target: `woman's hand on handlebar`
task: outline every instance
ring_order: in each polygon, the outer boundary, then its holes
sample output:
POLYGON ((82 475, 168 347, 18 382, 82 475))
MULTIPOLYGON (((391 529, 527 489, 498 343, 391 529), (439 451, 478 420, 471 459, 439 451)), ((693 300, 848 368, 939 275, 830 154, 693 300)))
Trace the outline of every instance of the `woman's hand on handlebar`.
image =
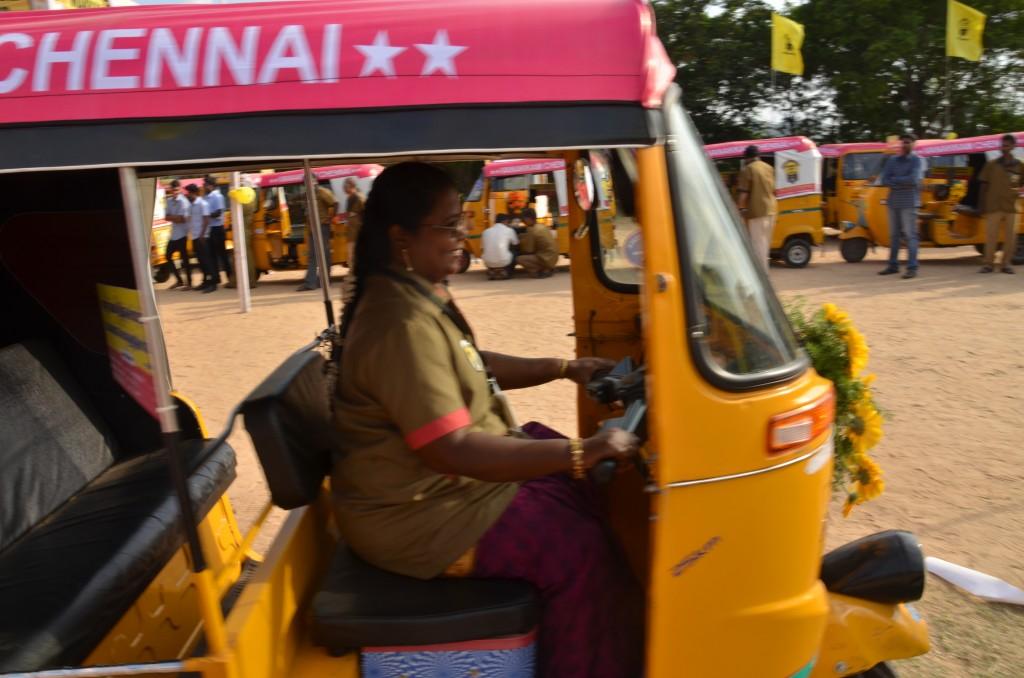
POLYGON ((585 464, 589 469, 604 459, 611 459, 618 463, 630 461, 637 453, 641 442, 638 437, 619 428, 612 428, 601 432, 583 441, 584 459, 585 464))
POLYGON ((603 358, 591 357, 586 357, 568 361, 566 369, 565 376, 576 384, 585 386, 592 380, 595 372, 602 370, 610 370, 616 366, 615 361, 603 358))

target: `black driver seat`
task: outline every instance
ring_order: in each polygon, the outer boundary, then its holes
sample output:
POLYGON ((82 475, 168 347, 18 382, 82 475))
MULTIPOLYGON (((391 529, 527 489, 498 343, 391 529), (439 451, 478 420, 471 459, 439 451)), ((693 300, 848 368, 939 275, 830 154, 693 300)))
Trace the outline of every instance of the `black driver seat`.
MULTIPOLYGON (((528 634, 536 625, 539 618, 539 604, 533 588, 523 581, 480 579, 437 579, 424 581, 383 571, 363 561, 343 544, 339 545, 327 574, 312 602, 313 640, 335 655, 364 647, 432 645, 528 634)), ((325 359, 318 353, 311 351, 291 355, 245 399, 242 409, 245 423, 263 467, 274 503, 285 510, 307 505, 317 497, 336 450, 336 431, 331 424, 325 359)))

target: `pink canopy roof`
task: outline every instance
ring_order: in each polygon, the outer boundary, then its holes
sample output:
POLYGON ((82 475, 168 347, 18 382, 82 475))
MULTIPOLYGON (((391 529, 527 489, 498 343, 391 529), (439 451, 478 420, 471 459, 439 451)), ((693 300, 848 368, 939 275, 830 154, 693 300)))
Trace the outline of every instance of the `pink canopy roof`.
POLYGON ((420 0, 297 0, 286 3, 156 6, 0 13, 0 124, 76 120, 103 120, 212 116, 285 110, 301 111, 534 102, 629 102, 657 108, 675 71, 655 33, 652 10, 644 0, 447 0, 443 3, 420 0))
MULTIPOLYGON (((374 164, 366 165, 343 165, 314 168, 314 174, 319 182, 337 178, 352 176, 360 178, 375 177, 383 171, 383 166, 374 164)), ((298 169, 280 172, 260 174, 254 176, 255 183, 262 187, 270 187, 297 184, 304 181, 304 170, 298 169)))
POLYGON ((886 149, 887 145, 883 142, 851 142, 849 143, 825 144, 817 146, 823 157, 837 157, 848 152, 859 152, 882 151, 886 149))
POLYGON ((487 164, 483 170, 486 177, 501 177, 543 173, 565 169, 565 161, 560 158, 536 158, 534 159, 502 159, 487 164))
MULTIPOLYGON (((914 151, 917 155, 925 157, 977 153, 1000 150, 1003 133, 982 136, 950 140, 942 139, 928 139, 917 142, 914 151)), ((1024 132, 1015 132, 1014 135, 1017 141, 1018 146, 1024 145, 1024 132)))
POLYGON ((715 160, 741 157, 748 146, 753 145, 757 146, 761 154, 768 154, 781 151, 807 151, 815 148, 815 144, 808 137, 798 136, 728 142, 706 145, 705 149, 710 158, 715 160))

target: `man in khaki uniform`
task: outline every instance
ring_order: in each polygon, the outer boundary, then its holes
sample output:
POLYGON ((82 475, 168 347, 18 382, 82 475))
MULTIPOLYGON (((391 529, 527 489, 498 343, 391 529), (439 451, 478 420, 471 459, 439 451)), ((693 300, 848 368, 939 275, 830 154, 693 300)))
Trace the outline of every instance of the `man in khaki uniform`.
POLYGON ((362 222, 366 198, 359 190, 357 181, 352 177, 347 177, 344 182, 343 188, 347 196, 346 207, 346 229, 345 233, 348 251, 347 265, 350 270, 354 269, 355 261, 355 247, 362 222))
POLYGON ((769 255, 771 238, 777 213, 777 204, 775 192, 774 170, 770 165, 759 158, 759 149, 753 145, 745 148, 743 166, 738 178, 739 210, 746 222, 753 249, 759 265, 767 272, 769 265, 769 255))
POLYGON ((1017 216, 1017 203, 1024 173, 1024 163, 1014 157, 1013 153, 1016 145, 1016 139, 1013 134, 1005 134, 1002 139, 1002 156, 989 162, 982 169, 979 179, 981 186, 980 206, 986 222, 986 241, 984 255, 984 264, 980 272, 991 273, 994 269, 996 247, 1001 233, 1003 242, 1002 266, 1001 270, 1005 273, 1013 274, 1012 260, 1017 244, 1016 226, 1017 216))
MULTIPOLYGON (((322 185, 317 185, 315 196, 322 234, 325 247, 328 274, 332 265, 331 244, 331 225, 338 208, 338 201, 333 192, 322 185)), ((317 257, 315 241, 312 230, 312 219, 307 219, 307 271, 303 284, 298 287, 296 291, 305 291, 319 289, 320 283, 316 261, 317 257)))
POLYGON ((551 276, 557 263, 559 255, 556 240, 550 229, 536 221, 536 212, 531 208, 524 208, 520 215, 527 228, 527 237, 520 239, 521 254, 516 257, 516 263, 520 265, 534 278, 545 278, 551 276))

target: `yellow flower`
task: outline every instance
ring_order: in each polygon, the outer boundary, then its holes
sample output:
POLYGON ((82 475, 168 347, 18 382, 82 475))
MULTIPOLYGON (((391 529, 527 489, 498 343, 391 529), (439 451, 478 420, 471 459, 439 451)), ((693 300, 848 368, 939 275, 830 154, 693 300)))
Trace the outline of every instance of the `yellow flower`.
POLYGON ((882 477, 882 471, 876 462, 870 457, 865 454, 861 454, 855 459, 858 466, 856 477, 857 494, 866 501, 874 499, 884 492, 885 487, 885 483, 882 477))
POLYGON ((873 372, 861 377, 861 382, 865 387, 869 387, 873 384, 876 379, 876 376, 873 372))
POLYGON ((870 399, 864 398, 852 406, 852 412, 854 416, 854 422, 846 428, 846 432, 854 448, 856 454, 861 455, 876 446, 883 436, 882 418, 870 399))
POLYGON ((857 376, 866 367, 869 356, 869 349, 863 335, 856 329, 851 326, 846 329, 845 335, 850 365, 850 376, 857 376))
POLYGON ((850 321, 849 316, 832 303, 827 303, 823 305, 824 314, 827 320, 838 326, 845 327, 850 321))

